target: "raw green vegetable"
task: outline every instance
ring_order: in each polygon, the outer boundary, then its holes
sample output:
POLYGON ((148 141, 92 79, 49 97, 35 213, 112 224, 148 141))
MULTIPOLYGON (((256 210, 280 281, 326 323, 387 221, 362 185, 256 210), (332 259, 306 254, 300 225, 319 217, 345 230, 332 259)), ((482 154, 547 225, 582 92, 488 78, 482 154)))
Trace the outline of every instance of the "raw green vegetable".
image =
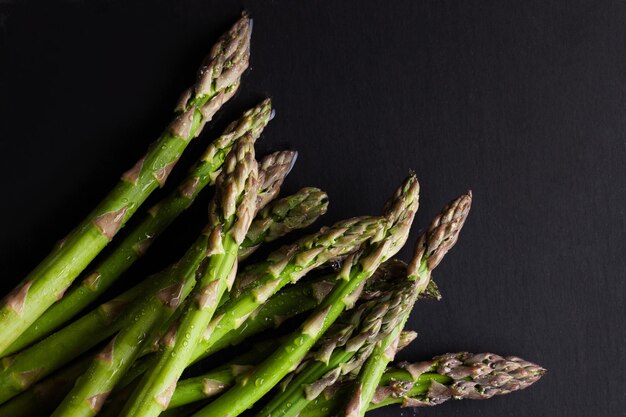
MULTIPOLYGON (((226 158, 222 172, 216 181, 217 190, 209 209, 209 226, 181 262, 172 268, 172 273, 154 281, 153 287, 140 301, 135 303, 130 314, 134 319, 116 335, 95 358, 86 373, 78 379, 73 389, 51 416, 55 417, 66 416, 70 417, 89 416, 97 414, 117 382, 140 352, 143 345, 176 308, 185 301, 186 288, 192 287, 191 302, 186 303, 188 314, 184 315, 181 329, 185 331, 184 347, 189 346, 187 334, 196 326, 198 336, 206 326, 227 284, 227 278, 237 270, 232 268, 236 260, 239 245, 244 238, 255 212, 258 187, 258 169, 254 154, 254 140, 249 134, 238 141, 226 158), (192 280, 205 256, 207 265, 196 282, 192 280), (182 281, 172 283, 172 277, 185 277, 182 281), (202 321, 203 315, 210 315, 202 321)), ((168 332, 164 337, 167 343, 184 345, 181 337, 177 340, 175 333, 168 332)))
MULTIPOLYGON (((411 363, 401 363, 385 371, 377 387, 372 401, 368 406, 367 411, 385 406, 396 404, 406 407, 421 407, 438 405, 450 399, 488 399, 495 395, 503 395, 527 388, 541 378, 547 372, 542 367, 513 356, 503 357, 489 353, 473 354, 464 352, 436 356, 430 361, 411 363)), ((300 413, 300 417, 327 417, 335 414, 347 400, 351 388, 349 383, 339 382, 327 388, 318 396, 300 413)))
POLYGON ((350 256, 345 260, 335 286, 322 302, 303 324, 283 342, 279 348, 245 378, 204 408, 194 414, 195 417, 214 416, 234 417, 240 414, 251 406, 272 388, 301 361, 309 350, 339 316, 345 308, 353 306, 358 298, 366 280, 374 273, 380 264, 395 254, 403 245, 407 238, 417 207, 419 187, 415 176, 411 175, 398 190, 388 205, 385 215, 384 235, 365 246, 358 252, 350 256))
POLYGON ((408 280, 413 281, 411 298, 408 303, 409 307, 405 312, 400 322, 393 331, 379 343, 364 364, 355 382, 351 397, 346 406, 340 414, 349 417, 362 417, 365 413, 374 396, 376 388, 389 362, 393 360, 397 350, 398 338, 404 327, 415 301, 420 293, 428 286, 432 270, 438 265, 445 255, 455 244, 469 212, 471 204, 471 192, 451 202, 439 213, 431 223, 427 231, 418 238, 413 258, 410 263, 407 270, 408 280))
POLYGON ((51 254, 40 263, 0 304, 0 355, 4 352, 19 336, 57 300, 61 298, 74 280, 112 239, 156 187, 162 186, 191 139, 198 135, 204 126, 223 105, 233 96, 239 85, 241 75, 248 66, 251 29, 250 19, 245 15, 233 28, 219 39, 200 69, 195 85, 184 92, 175 110, 176 116, 164 133, 150 147, 146 155, 124 174, 116 186, 86 218, 80 225, 57 245, 51 254))
MULTIPOLYGON (((28 388, 28 386, 55 371, 75 357, 85 352, 133 322, 134 316, 127 310, 138 297, 154 288, 154 282, 160 280, 170 280, 170 286, 178 286, 178 280, 183 277, 193 280, 195 271, 202 259, 206 244, 207 236, 201 236, 187 253, 186 260, 151 277, 112 300, 102 305, 69 325, 29 348, 11 357, 3 359, 3 368, 0 372, 0 404, 28 388), (28 377, 29 384, 22 384, 24 376, 28 377), (175 271, 181 275, 172 276, 175 271)), ((265 176, 257 203, 268 202, 270 196, 275 196, 278 192, 278 187, 289 170, 291 163, 282 156, 276 162, 283 161, 282 170, 272 170, 273 174, 265 176)), ((282 221, 288 221, 294 228, 297 224, 295 220, 301 212, 296 210, 296 217, 291 216, 290 210, 282 218, 278 216, 272 217, 270 221, 265 217, 258 219, 270 230, 287 232, 291 229, 278 225, 282 221)), ((267 242, 280 236, 276 234, 264 234, 267 242)), ((251 247, 247 247, 244 241, 244 252, 249 255, 251 247)), ((254 245, 258 244, 259 235, 255 234, 251 239, 255 239, 254 245)), ((275 160, 275 153, 262 160, 275 160)), ((321 212, 313 205, 311 211, 317 213, 321 212)), ((189 291, 189 286, 182 290, 189 291)))
MULTIPOLYGON (((203 188, 214 183, 227 154, 238 139, 249 133, 257 139, 271 118, 272 112, 271 103, 268 99, 249 110, 239 119, 231 123, 217 140, 211 143, 200 160, 190 171, 179 187, 149 210, 146 216, 115 248, 107 257, 95 266, 83 277, 81 285, 70 288, 61 299, 54 304, 40 317, 5 351, 5 355, 16 352, 46 337, 80 312, 101 295, 136 261, 145 253, 151 244, 195 199, 203 188)), ((277 161, 267 161, 268 166, 272 163, 277 161)))

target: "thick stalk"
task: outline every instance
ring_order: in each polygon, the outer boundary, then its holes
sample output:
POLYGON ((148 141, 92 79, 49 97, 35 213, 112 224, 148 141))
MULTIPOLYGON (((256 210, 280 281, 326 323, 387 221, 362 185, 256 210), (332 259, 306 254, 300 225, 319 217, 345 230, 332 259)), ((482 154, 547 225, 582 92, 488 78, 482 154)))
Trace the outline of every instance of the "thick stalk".
POLYGON ((223 392, 239 378, 244 377, 249 372, 278 346, 280 342, 279 340, 270 339, 270 340, 255 343, 253 347, 247 352, 239 356, 228 363, 202 375, 180 381, 171 400, 168 408, 170 409, 179 407, 216 396, 223 392))
MULTIPOLYGON (((144 218, 115 248, 106 258, 93 267, 91 272, 85 274, 80 285, 70 288, 62 298, 54 304, 39 318, 5 351, 5 355, 16 352, 47 336, 81 311, 101 295, 135 262, 142 257, 153 242, 180 214, 188 208, 203 189, 207 186, 213 185, 227 154, 238 139, 250 132, 254 138, 258 138, 273 114, 270 100, 268 99, 249 110, 239 119, 231 123, 217 140, 211 143, 201 158, 190 171, 179 187, 153 207, 144 218)), ((274 167, 279 170, 283 165, 276 165, 274 160, 267 160, 267 168, 274 167)))
MULTIPOLYGON (((3 368, 0 372, 0 403, 22 392, 32 384, 69 362, 73 358, 82 354, 132 322, 133 316, 128 312, 124 312, 132 302, 149 289, 153 280, 169 271, 166 270, 127 291, 118 297, 108 302, 66 327, 24 351, 2 360, 3 368)), ((268 243, 297 227, 304 227, 324 213, 327 205, 327 196, 317 189, 303 189, 297 193, 271 203, 259 213, 259 218, 254 221, 250 230, 252 234, 245 239, 241 246, 244 254, 251 254, 249 243, 256 247, 261 237, 268 243), (286 201, 293 201, 303 201, 309 207, 304 211, 296 205, 293 210, 283 211, 286 201), (298 226, 298 219, 305 221, 298 226), (259 230, 267 231, 259 234, 259 230), (271 212, 276 215, 266 215, 271 212)), ((192 264, 186 269, 191 274, 195 271, 202 257, 193 255, 202 253, 203 249, 192 250, 186 255, 192 264)), ((177 286, 179 276, 171 276, 171 286, 177 286)), ((281 177, 275 177, 278 182, 281 177)), ((188 275, 191 280, 193 275, 188 275)))
POLYGON ((389 362, 393 360, 397 349, 398 339, 410 314, 412 307, 418 296, 428 285, 432 271, 455 244, 469 212, 471 204, 471 192, 451 202, 431 223, 427 231, 419 237, 416 246, 415 254, 407 270, 408 279, 413 282, 413 291, 409 305, 399 325, 377 345, 371 355, 363 365, 355 382, 351 397, 341 414, 347 417, 362 417, 365 413, 369 404, 372 400, 380 380, 389 362))
MULTIPOLYGON (((285 320, 312 309, 319 304, 332 288, 331 276, 326 276, 285 288, 265 303, 256 315, 246 321, 246 325, 233 330, 211 347, 210 354, 215 353, 231 346, 236 345, 263 331, 273 327, 277 327, 285 320)), ((27 416, 48 415, 61 401, 66 394, 71 390, 73 383, 90 365, 90 358, 85 358, 43 381, 35 385, 20 395, 0 407, 0 417, 11 416, 14 410, 21 410, 19 416, 27 416)), ((148 356, 134 362, 130 369, 119 382, 116 389, 125 387, 152 366, 154 356, 148 356)), ((128 398, 129 392, 124 399, 128 398)))
POLYGON ((200 274, 196 282, 192 279, 185 279, 172 288, 167 281, 157 282, 140 303, 136 303, 133 309, 133 323, 121 330, 95 358, 87 372, 82 376, 52 416, 87 417, 97 414, 117 382, 137 356, 146 340, 152 340, 152 335, 159 330, 159 326, 184 300, 182 287, 192 286, 191 301, 185 303, 180 328, 184 337, 176 338, 175 332, 169 332, 163 336, 165 346, 173 345, 167 353, 167 359, 182 360, 186 366, 185 349, 191 352, 189 347, 200 334, 207 325, 227 284, 227 278, 236 272, 233 268, 239 245, 244 238, 255 212, 259 184, 257 163, 254 157, 254 139, 248 134, 238 141, 226 158, 222 172, 216 180, 216 193, 210 204, 209 213, 209 226, 200 240, 204 243, 198 247, 204 251, 198 253, 201 261, 206 257, 205 265, 191 273, 200 274))
MULTIPOLYGON (((137 286, 132 289, 100 306, 71 324, 27 349, 12 356, 3 358, 0 373, 0 404, 29 388, 33 384, 89 350, 112 335, 122 327, 127 320, 123 320, 122 313, 132 302, 136 298, 143 293, 145 286, 137 286)), ((150 279, 157 279, 165 272, 161 272, 150 279)))
POLYGON ((419 187, 415 176, 411 175, 399 189, 387 207, 386 218, 386 228, 382 239, 365 246, 360 253, 353 254, 345 261, 334 288, 303 324, 283 342, 279 348, 248 375, 214 401, 194 414, 194 417, 216 416, 231 417, 237 416, 254 404, 273 387, 299 363, 316 342, 347 307, 354 305, 366 280, 377 270, 378 266, 399 251, 406 240, 416 210, 419 187))
MULTIPOLYGON (((167 410, 169 410, 191 404, 217 395, 234 383, 236 379, 250 370, 277 346, 278 340, 271 339, 256 343, 246 352, 238 356, 224 365, 218 367, 202 375, 182 380, 178 383, 167 410)), ((103 417, 118 417, 132 390, 130 386, 114 393, 99 415, 103 417)))
POLYGON ((184 93, 176 109, 176 117, 166 130, 149 149, 146 155, 132 168, 123 175, 121 180, 76 229, 72 232, 1 302, 0 313, 0 353, 4 352, 19 336, 57 300, 61 297, 74 280, 96 256, 113 238, 151 193, 165 182, 169 174, 192 138, 198 135, 204 126, 227 100, 233 96, 239 84, 241 75, 248 65, 251 28, 249 17, 244 16, 231 30, 221 37, 201 67, 195 85, 184 93))
POLYGON ((221 298, 227 288, 231 286, 236 274, 236 261, 238 249, 246 234, 256 210, 256 199, 258 186, 257 165, 254 155, 254 141, 244 138, 233 150, 218 181, 217 193, 211 203, 209 212, 210 218, 208 256, 207 261, 198 271, 198 278, 189 301, 184 304, 180 318, 174 322, 163 336, 160 345, 155 366, 148 370, 129 400, 121 415, 140 416, 156 416, 167 408, 177 382, 189 361, 195 346, 210 322, 221 298))
MULTIPOLYGON (((238 344, 263 331, 273 327, 277 327, 285 320, 315 308, 333 288, 332 276, 326 276, 307 282, 302 282, 284 289, 272 297, 252 316, 246 321, 245 325, 231 331, 214 344, 206 351, 201 352, 208 356, 227 348, 238 344)), ((149 356, 136 361, 120 383, 122 386, 129 383, 154 365, 155 356, 149 356)))
POLYGON ((49 416, 54 409, 71 389, 75 381, 85 370, 89 365, 92 357, 86 357, 76 361, 76 362, 55 374, 45 380, 38 383, 23 393, 0 406, 0 417, 38 417, 49 416))

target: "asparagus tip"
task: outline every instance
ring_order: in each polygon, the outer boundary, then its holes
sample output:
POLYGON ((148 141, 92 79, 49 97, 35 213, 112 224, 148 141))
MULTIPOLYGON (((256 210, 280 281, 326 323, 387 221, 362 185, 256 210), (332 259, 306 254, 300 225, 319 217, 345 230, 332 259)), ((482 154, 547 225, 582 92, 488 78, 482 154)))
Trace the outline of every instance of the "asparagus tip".
POLYGON ((417 279, 421 277, 424 285, 428 284, 430 274, 438 265, 446 254, 455 244, 462 228, 469 213, 472 201, 472 193, 469 191, 450 202, 431 222, 428 230, 420 235, 417 242, 413 258, 409 264, 407 272, 409 276, 417 279))

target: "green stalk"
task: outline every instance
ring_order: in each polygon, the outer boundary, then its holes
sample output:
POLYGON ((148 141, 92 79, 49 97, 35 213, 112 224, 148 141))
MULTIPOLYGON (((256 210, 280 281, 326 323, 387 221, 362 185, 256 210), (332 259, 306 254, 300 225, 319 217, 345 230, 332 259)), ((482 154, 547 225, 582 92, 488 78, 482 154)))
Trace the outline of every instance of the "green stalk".
MULTIPOLYGON (((319 304, 332 287, 329 277, 324 277, 288 287, 274 296, 252 317, 242 326, 230 332, 210 349, 211 354, 233 345, 239 344, 244 340, 269 328, 276 327, 286 319, 312 309, 319 304)), ((256 230, 266 230, 261 234, 267 242, 279 237, 293 228, 304 227, 313 222, 317 217, 325 212, 327 205, 327 196, 317 189, 306 188, 293 195, 272 202, 260 212, 253 224, 258 222, 256 230), (283 210, 289 201, 300 201, 308 208, 304 210, 298 206, 293 206, 292 210, 283 210), (316 200, 318 204, 313 204, 312 200, 316 200), (282 227, 283 222, 289 227, 282 227), (303 221, 298 224, 297 219, 303 221), (266 221, 271 218, 271 222, 266 221)), ((26 416, 33 416, 42 411, 52 411, 41 404, 50 404, 54 410, 62 398, 55 397, 49 400, 43 394, 51 392, 48 388, 43 389, 38 387, 41 383, 45 387, 54 386, 63 398, 70 390, 72 384, 61 384, 47 381, 73 381, 88 368, 90 361, 81 360, 77 369, 75 364, 59 372, 60 376, 54 376, 32 387, 5 405, 8 410, 22 409, 26 416), (32 400, 35 390, 37 394, 37 402, 32 400)), ((119 382, 117 387, 124 387, 152 366, 154 356, 149 356, 134 362, 132 366, 119 382)), ((260 235, 252 232, 253 226, 250 227, 248 236, 242 244, 243 252, 247 241, 258 245, 260 235)), ((0 415, 3 415, 4 406, 0 406, 0 415)))
MULTIPOLYGON (((11 357, 4 358, 2 362, 3 368, 0 372, 0 404, 28 388, 32 384, 69 362, 73 358, 85 352, 131 323, 134 316, 124 310, 136 299, 150 289, 152 282, 170 271, 166 270, 139 284, 112 300, 102 305, 73 323, 27 349, 11 357)), ((251 253, 251 245, 257 247, 261 238, 269 242, 298 227, 298 220, 302 220, 301 227, 308 225, 325 212, 327 205, 327 195, 316 189, 307 188, 269 205, 259 213, 258 224, 251 226, 254 231, 242 244, 244 255, 251 253), (297 206, 290 210, 285 211, 286 201, 302 201, 307 208, 303 209, 297 206)), ((281 183, 288 170, 284 168, 283 175, 273 175, 274 182, 265 180, 260 194, 276 194, 278 191, 272 183, 281 183)), ((194 271, 202 257, 191 253, 201 253, 202 249, 189 251, 188 259, 191 263, 187 270, 194 271)), ((175 287, 177 277, 173 277, 171 285, 175 287)), ((266 201, 267 197, 260 200, 266 201)))
POLYGON ((190 140, 200 133, 204 125, 237 90, 241 75, 248 65, 249 58, 250 22, 245 15, 230 31, 220 38, 201 68, 195 85, 184 93, 176 109, 176 117, 166 130, 149 149, 146 155, 132 168, 123 175, 121 180, 76 229, 67 236, 0 304, 0 354, 4 352, 20 335, 56 301, 61 297, 74 280, 112 239, 145 200, 157 187, 162 186, 190 140))
POLYGON ((253 141, 244 139, 231 151, 232 155, 225 165, 225 171, 218 179, 218 192, 211 202, 210 211, 209 244, 207 254, 207 261, 197 272, 198 278, 189 301, 184 304, 181 310, 183 314, 172 325, 162 338, 155 366, 148 371, 131 397, 127 407, 122 411, 121 415, 144 416, 157 415, 167 408, 177 382, 189 361, 195 346, 210 322, 221 298, 229 285, 230 277, 234 279, 236 272, 236 261, 238 249, 246 234, 256 210, 256 200, 258 184, 257 173, 257 165, 254 155, 253 141))
POLYGON ((172 409, 213 397, 222 393, 239 378, 245 378, 246 374, 250 371, 279 345, 279 340, 271 340, 255 343, 249 351, 239 356, 225 365, 219 367, 209 372, 199 376, 182 380, 178 383, 169 405, 168 409, 172 409))
POLYGON ((407 270, 408 279, 413 282, 413 293, 407 310, 399 325, 377 345, 371 355, 363 365, 355 382, 351 397, 341 415, 348 417, 362 417, 365 413, 369 404, 372 400, 380 380, 389 362, 393 360, 397 349, 398 339, 404 327, 412 308, 419 294, 427 288, 432 271, 454 245, 466 219, 471 205, 471 192, 451 202, 431 223, 428 230, 417 239, 415 254, 407 270))
MULTIPOLYGON (((269 340, 255 343, 251 349, 225 364, 200 376, 186 379, 179 382, 169 404, 168 409, 178 408, 217 395, 229 386, 233 384, 236 379, 247 372, 278 345, 278 340, 269 340)), ((114 393, 111 400, 107 402, 100 415, 104 417, 115 417, 119 415, 132 390, 127 387, 114 393)))
POLYGON ((283 342, 277 350, 253 370, 248 376, 208 405, 195 413, 194 417, 216 416, 231 417, 237 416, 254 404, 273 387, 300 362, 315 343, 346 308, 354 305, 366 280, 375 272, 379 265, 398 251, 406 240, 417 206, 417 199, 419 188, 415 176, 411 175, 400 188, 388 205, 386 216, 387 226, 383 238, 367 246, 360 252, 352 255, 345 261, 334 288, 303 324, 283 342))
MULTIPOLYGON (((304 282, 285 288, 268 300, 265 304, 260 307, 259 311, 249 318, 244 325, 232 330, 210 347, 208 351, 202 351, 208 356, 238 344, 263 331, 273 327, 277 327, 285 320, 312 309, 318 305, 333 287, 330 275, 307 282, 304 282)), ((122 387, 127 384, 154 366, 155 355, 136 361, 120 383, 122 387)))
MULTIPOLYGON (((53 372, 112 335, 121 328, 127 321, 122 313, 131 303, 135 299, 143 293, 146 285, 138 285, 125 293, 103 304, 78 320, 29 348, 12 356, 3 358, 0 373, 0 404, 29 388, 33 384, 53 372)), ((157 279, 166 272, 162 272, 149 279, 157 279)))
MULTIPOLYGON (((164 335, 165 345, 173 345, 171 351, 177 353, 185 365, 184 350, 194 343, 194 331, 198 337, 207 325, 227 284, 227 280, 236 260, 239 245, 244 238, 256 210, 259 183, 257 163, 254 157, 254 139, 248 134, 238 141, 226 158, 222 172, 216 180, 217 188, 209 209, 209 226, 195 246, 193 262, 182 262, 182 275, 176 271, 162 281, 157 279, 154 286, 132 310, 133 322, 121 330, 95 358, 87 372, 82 376, 52 416, 87 417, 97 414, 117 382, 140 352, 145 341, 152 340, 152 335, 159 330, 159 326, 185 299, 185 287, 194 287, 191 291, 192 301, 182 304, 185 310, 180 328, 185 337, 177 338, 175 332, 164 335), (206 263, 197 270, 187 271, 186 267, 203 261, 206 256, 206 263), (181 276, 186 278, 170 287, 171 276, 181 276), (206 269, 195 282, 187 273, 198 274, 202 267, 206 269)), ((168 353, 167 359, 176 359, 168 353)))
MULTIPOLYGON (((81 285, 73 287, 59 301, 54 304, 38 319, 5 351, 5 355, 16 352, 47 336, 81 311, 101 295, 136 261, 143 256, 154 240, 185 210, 189 207, 205 186, 213 185, 227 154, 238 139, 250 132, 254 138, 258 138, 272 116, 271 101, 267 99, 255 107, 245 112, 241 118, 231 123, 217 140, 211 143, 202 157, 190 171, 179 187, 152 208, 141 222, 115 248, 105 259, 92 268, 92 271, 84 276, 81 285)), ((272 164, 276 158, 267 162, 267 168, 283 166, 272 164)))
POLYGON ((0 417, 30 417, 49 416, 50 414, 62 400, 65 395, 70 391, 75 381, 85 370, 89 365, 92 357, 86 357, 77 361, 68 367, 48 378, 36 384, 28 390, 4 404, 0 405, 0 417))

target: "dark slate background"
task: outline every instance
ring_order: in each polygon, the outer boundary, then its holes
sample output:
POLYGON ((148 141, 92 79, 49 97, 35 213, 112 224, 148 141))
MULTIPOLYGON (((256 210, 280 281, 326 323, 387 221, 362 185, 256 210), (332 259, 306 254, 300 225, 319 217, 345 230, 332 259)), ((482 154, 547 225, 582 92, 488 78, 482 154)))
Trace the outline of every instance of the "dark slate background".
MULTIPOLYGON (((328 190, 332 202, 325 223, 353 215, 378 213, 383 203, 410 168, 417 171, 423 191, 414 234, 449 200, 471 187, 475 197, 472 213, 458 244, 435 274, 445 296, 441 302, 420 304, 409 323, 421 336, 401 357, 416 360, 447 351, 466 350, 515 354, 544 365, 550 373, 530 390, 483 402, 454 402, 416 413, 425 416, 624 416, 624 279, 626 271, 626 113, 626 3, 622 1, 572 0, 482 1, 286 1, 72 1, 41 4, 0 0, 0 130, 1 150, 0 256, 3 293, 11 289, 104 194, 164 128, 179 92, 193 81, 194 71, 214 40, 247 8, 255 19, 251 70, 244 77, 242 92, 221 114, 214 127, 193 144, 181 165, 189 165, 205 145, 230 119, 269 94, 278 113, 258 145, 259 154, 285 148, 300 150, 300 158, 284 189, 288 192, 309 184, 328 190)), ((158 269, 178 257, 202 225, 208 194, 155 246, 153 255, 132 269, 127 281, 158 269)), ((414 410, 385 409, 375 416, 414 415, 414 410)))

